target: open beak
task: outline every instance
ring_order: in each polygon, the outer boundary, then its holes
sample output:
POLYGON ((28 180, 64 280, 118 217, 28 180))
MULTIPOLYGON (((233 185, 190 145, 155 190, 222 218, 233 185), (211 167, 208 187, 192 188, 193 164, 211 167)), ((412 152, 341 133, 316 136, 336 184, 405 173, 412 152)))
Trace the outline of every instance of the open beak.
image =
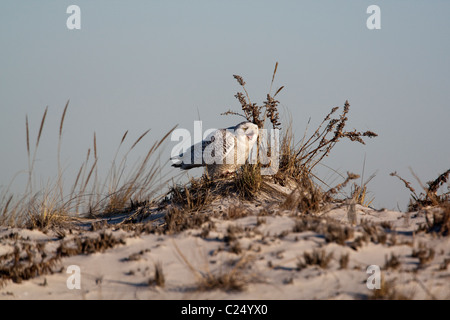
POLYGON ((253 131, 252 133, 248 134, 247 135, 248 140, 252 140, 252 139, 254 135, 253 131))

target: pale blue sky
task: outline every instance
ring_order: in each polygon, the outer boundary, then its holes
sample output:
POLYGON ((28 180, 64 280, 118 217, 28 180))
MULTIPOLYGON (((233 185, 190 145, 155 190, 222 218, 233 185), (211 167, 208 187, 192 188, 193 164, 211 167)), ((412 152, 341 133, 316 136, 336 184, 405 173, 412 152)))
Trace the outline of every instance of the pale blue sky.
MULTIPOLYGON (((254 101, 262 102, 269 87, 275 61, 279 62, 275 86, 286 86, 278 97, 283 107, 291 113, 296 135, 300 139, 310 116, 313 129, 333 106, 342 106, 347 98, 351 104, 349 129, 372 130, 380 135, 365 146, 348 142, 339 143, 324 163, 338 171, 360 173, 366 154, 366 176, 379 171, 368 187, 375 199, 375 207, 404 208, 410 195, 400 182, 388 175, 395 170, 407 179, 414 180, 409 171, 410 166, 425 183, 450 167, 449 129, 450 111, 450 42, 449 1, 220 1, 20 1, 1 0, 0 7, 0 185, 7 185, 15 173, 27 168, 25 141, 25 114, 29 117, 32 133, 35 138, 43 110, 49 105, 49 113, 35 170, 44 178, 56 176, 55 166, 59 120, 66 101, 71 100, 65 124, 62 159, 68 173, 79 168, 96 132, 101 164, 106 168, 124 132, 129 129, 132 141, 148 128, 152 130, 146 142, 147 146, 176 124, 191 130, 199 114, 204 127, 226 127, 239 122, 240 118, 219 116, 230 108, 239 111, 239 104, 233 95, 240 89, 232 75, 237 73, 245 78, 250 95, 254 101), (366 8, 373 3, 381 7, 381 30, 368 30, 366 8), (66 7, 76 3, 81 9, 81 30, 68 30, 66 7)), ((168 144, 161 158, 168 157, 173 144, 168 144)), ((325 180, 334 181, 330 173, 323 172, 325 180)))

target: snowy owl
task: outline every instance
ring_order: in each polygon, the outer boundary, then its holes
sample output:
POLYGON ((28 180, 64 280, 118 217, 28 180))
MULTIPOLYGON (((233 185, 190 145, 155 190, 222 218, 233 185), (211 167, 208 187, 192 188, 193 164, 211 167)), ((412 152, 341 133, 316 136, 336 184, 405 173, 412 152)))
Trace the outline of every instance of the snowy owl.
POLYGON ((223 176, 235 172, 238 168, 244 164, 249 156, 250 151, 256 142, 258 137, 258 126, 250 122, 242 122, 235 126, 223 129, 216 130, 210 134, 202 141, 193 145, 177 157, 171 159, 179 162, 172 164, 173 167, 178 167, 185 170, 197 167, 206 167, 209 176, 223 176))

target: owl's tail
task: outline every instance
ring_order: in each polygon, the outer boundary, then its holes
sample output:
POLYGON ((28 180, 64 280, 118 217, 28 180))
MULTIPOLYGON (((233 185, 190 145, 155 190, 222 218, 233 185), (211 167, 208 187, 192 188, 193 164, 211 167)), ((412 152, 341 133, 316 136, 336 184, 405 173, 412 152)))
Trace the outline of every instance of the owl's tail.
POLYGON ((202 167, 204 165, 200 164, 186 164, 183 162, 177 162, 179 163, 174 163, 173 162, 172 167, 179 168, 183 170, 187 170, 198 167, 202 167))

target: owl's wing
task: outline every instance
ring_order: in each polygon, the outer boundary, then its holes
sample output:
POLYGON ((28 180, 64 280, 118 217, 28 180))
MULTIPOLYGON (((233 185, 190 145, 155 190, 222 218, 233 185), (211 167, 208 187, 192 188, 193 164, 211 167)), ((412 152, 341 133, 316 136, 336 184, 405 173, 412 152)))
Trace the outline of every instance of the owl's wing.
POLYGON ((194 144, 176 158, 173 160, 179 160, 180 162, 172 166, 183 168, 181 169, 188 169, 213 164, 221 164, 234 162, 233 156, 236 143, 236 137, 233 129, 218 129, 209 134, 205 139, 198 143, 194 144))
POLYGON ((203 149, 203 159, 206 164, 216 164, 233 163, 234 161, 232 157, 234 155, 234 151, 236 143, 236 137, 233 130, 223 129, 218 129, 209 135, 206 140, 208 142, 203 149))

